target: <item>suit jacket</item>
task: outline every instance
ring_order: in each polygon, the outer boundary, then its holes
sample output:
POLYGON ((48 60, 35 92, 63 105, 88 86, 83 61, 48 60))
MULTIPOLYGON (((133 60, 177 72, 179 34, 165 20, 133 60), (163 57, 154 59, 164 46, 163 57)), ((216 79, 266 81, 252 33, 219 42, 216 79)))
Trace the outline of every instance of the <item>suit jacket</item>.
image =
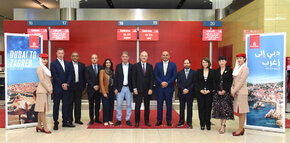
POLYGON ((92 65, 87 66, 85 71, 85 75, 86 83, 88 84, 87 87, 87 93, 90 95, 94 94, 95 92, 99 92, 99 90, 97 91, 94 90, 94 86, 97 85, 99 85, 99 77, 100 71, 102 68, 103 67, 97 64, 98 68, 98 74, 96 75, 92 65))
POLYGON ((231 92, 238 95, 240 94, 244 95, 248 95, 248 90, 246 81, 249 73, 249 70, 247 66, 244 66, 241 70, 237 76, 234 76, 232 85, 231 90, 231 92))
POLYGON ((46 94, 50 91, 53 91, 52 87, 51 78, 52 77, 50 77, 46 74, 41 66, 40 65, 37 69, 37 74, 39 81, 39 83, 36 90, 36 93, 46 94))
MULTIPOLYGON (((115 73, 114 88, 115 89, 117 89, 119 93, 120 91, 121 93, 121 90, 123 86, 124 76, 123 71, 123 67, 122 62, 120 65, 119 63, 116 67, 115 73)), ((129 63, 127 64, 129 64, 128 73, 128 85, 131 92, 133 91, 132 80, 132 74, 133 68, 133 64, 129 63)))
MULTIPOLYGON (((78 85, 80 90, 82 91, 84 90, 86 85, 85 78, 85 64, 84 64, 80 62, 78 62, 78 70, 79 80, 78 85)), ((71 73, 71 77, 72 75, 70 85, 70 89, 74 89, 76 87, 75 80, 75 72, 73 64, 73 62, 70 62, 70 70, 72 74, 71 73)))
POLYGON ((192 95, 194 95, 194 85, 195 75, 195 71, 192 69, 189 70, 189 73, 187 79, 185 73, 185 69, 184 69, 180 71, 179 70, 177 77, 178 94, 179 96, 183 95, 183 91, 185 88, 189 90, 189 94, 192 95))
POLYGON ((211 92, 214 90, 213 85, 213 79, 214 71, 211 69, 209 69, 209 71, 208 76, 206 81, 204 80, 203 69, 198 69, 198 71, 196 73, 196 84, 198 91, 199 94, 201 89, 202 91, 205 88, 211 92))
MULTIPOLYGON (((103 68, 101 71, 100 69, 99 79, 100 89, 100 93, 104 94, 108 94, 109 92, 109 81, 108 76, 103 68)), ((114 79, 114 73, 112 78, 114 79)), ((114 85, 114 82, 113 83, 114 85)))
POLYGON ((175 63, 169 61, 168 64, 166 76, 164 76, 163 64, 163 60, 162 62, 156 63, 154 71, 155 78, 157 82, 157 86, 156 84, 157 89, 161 89, 161 83, 165 81, 166 82, 168 83, 168 86, 165 88, 164 89, 169 91, 172 92, 174 91, 174 81, 176 80, 177 74, 177 68, 175 63))
POLYGON ((223 90, 227 91, 225 92, 230 92, 231 86, 233 81, 232 70, 231 68, 226 67, 225 71, 224 71, 223 75, 220 74, 221 69, 219 68, 214 71, 213 83, 214 89, 216 92, 221 91, 220 87, 221 77, 222 76, 223 82, 222 86, 223 90))
POLYGON ((133 68, 133 74, 132 81, 133 89, 137 88, 138 94, 143 93, 143 94, 147 94, 149 89, 151 89, 152 91, 154 79, 153 70, 153 66, 151 64, 147 63, 146 62, 145 73, 145 77, 144 75, 142 67, 141 62, 137 63, 136 63, 133 68))
POLYGON ((53 80, 52 85, 53 83, 53 87, 54 95, 57 94, 61 93, 63 91, 62 86, 63 83, 67 83, 69 86, 70 80, 71 82, 71 77, 70 66, 69 62, 68 62, 64 60, 65 70, 65 72, 63 69, 59 61, 56 59, 51 63, 50 68, 53 80))

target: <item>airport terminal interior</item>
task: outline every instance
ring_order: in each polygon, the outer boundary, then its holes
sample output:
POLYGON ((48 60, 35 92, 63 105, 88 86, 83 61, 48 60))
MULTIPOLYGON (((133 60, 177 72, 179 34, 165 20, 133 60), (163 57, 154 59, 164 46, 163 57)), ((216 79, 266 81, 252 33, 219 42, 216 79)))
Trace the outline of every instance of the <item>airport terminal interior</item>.
POLYGON ((0 143, 89 143, 93 142, 102 143, 286 143, 290 141, 290 0, 0 0, 0 143), (47 127, 39 128, 37 123, 44 121, 47 127), (180 119, 182 115, 186 118, 182 123, 180 119), (188 104, 192 104, 192 108, 188 111, 188 104), (185 107, 181 106, 184 102, 188 103, 185 107), (220 118, 225 119, 227 115, 225 124, 220 118), (234 119, 230 119, 230 112, 234 119), (126 98, 130 98, 128 104, 126 98), (99 120, 93 117, 98 116, 99 120))

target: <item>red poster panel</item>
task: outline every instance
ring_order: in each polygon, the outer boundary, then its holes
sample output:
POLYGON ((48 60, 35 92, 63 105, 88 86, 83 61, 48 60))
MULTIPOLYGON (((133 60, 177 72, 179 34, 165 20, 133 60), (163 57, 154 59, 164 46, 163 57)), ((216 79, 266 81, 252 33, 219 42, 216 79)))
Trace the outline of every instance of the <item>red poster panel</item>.
POLYGON ((49 39, 52 40, 70 40, 69 33, 69 29, 50 29, 49 32, 49 39))
POLYGON ((263 30, 244 30, 243 33, 243 40, 244 42, 246 38, 246 34, 259 34, 263 33, 263 30))
POLYGON ((32 49, 39 49, 39 36, 31 35, 29 37, 29 48, 32 49))
POLYGON ((136 42, 137 38, 137 29, 117 29, 117 40, 133 41, 135 40, 136 42))
POLYGON ((250 41, 249 39, 250 43, 250 49, 259 49, 260 47, 260 35, 250 35, 250 41))
POLYGON ((27 33, 33 35, 40 35, 38 36, 42 35, 43 39, 44 40, 48 40, 47 29, 27 29, 27 33))
POLYGON ((157 29, 140 29, 139 32, 139 37, 140 41, 158 41, 159 39, 159 30, 157 29))
POLYGON ((203 29, 203 32, 202 41, 222 41, 222 29, 203 29))
POLYGON ((286 70, 290 70, 290 57, 286 57, 286 70))

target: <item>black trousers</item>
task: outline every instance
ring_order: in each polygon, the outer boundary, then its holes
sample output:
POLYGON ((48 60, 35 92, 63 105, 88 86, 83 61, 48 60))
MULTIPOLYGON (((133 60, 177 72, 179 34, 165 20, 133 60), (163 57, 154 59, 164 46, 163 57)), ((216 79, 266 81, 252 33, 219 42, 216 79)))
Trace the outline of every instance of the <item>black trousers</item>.
POLYGON ((185 95, 183 94, 179 96, 180 108, 180 118, 179 123, 180 123, 184 124, 185 120, 185 103, 187 107, 187 121, 186 119, 187 124, 192 124, 192 113, 193 99, 193 95, 191 94, 187 94, 185 95))
POLYGON ((88 96, 89 104, 89 112, 90 120, 92 121, 94 120, 94 116, 95 116, 95 120, 99 120, 100 105, 101 99, 101 93, 100 95, 99 91, 94 92, 93 94, 89 94, 88 96))
POLYGON ((59 115, 59 111, 60 101, 62 101, 62 117, 63 121, 62 119, 63 124, 67 124, 68 118, 68 110, 69 96, 69 92, 67 91, 63 91, 59 93, 54 93, 53 96, 53 113, 54 125, 58 126, 57 125, 59 124, 58 119, 59 115))
POLYGON ((208 128, 211 124, 210 120, 211 118, 212 102, 212 94, 206 94, 206 95, 199 93, 199 95, 197 97, 198 104, 199 118, 200 122, 200 126, 202 126, 202 127, 206 125, 208 128))
POLYGON ((75 88, 70 90, 69 103, 68 122, 73 122, 73 108, 74 110, 74 114, 75 122, 77 122, 81 121, 81 101, 82 91, 80 89, 78 84, 76 84, 75 88))
POLYGON ((139 123, 140 121, 140 110, 143 97, 144 99, 144 107, 145 105, 144 119, 145 123, 149 123, 150 107, 150 96, 146 93, 147 94, 141 93, 137 94, 139 95, 135 95, 135 123, 139 123))
POLYGON ((102 95, 103 111, 103 122, 113 121, 114 104, 114 92, 112 87, 109 88, 109 94, 108 92, 107 97, 105 97, 102 95))

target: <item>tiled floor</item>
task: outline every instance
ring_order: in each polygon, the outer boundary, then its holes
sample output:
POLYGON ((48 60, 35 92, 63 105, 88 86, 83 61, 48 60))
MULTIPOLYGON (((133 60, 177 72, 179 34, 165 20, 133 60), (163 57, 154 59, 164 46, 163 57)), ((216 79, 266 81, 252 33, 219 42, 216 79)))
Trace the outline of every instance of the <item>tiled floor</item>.
MULTIPOLYGON (((231 134, 236 128, 238 124, 238 120, 231 121, 227 122, 226 134, 220 135, 217 130, 219 129, 219 120, 211 119, 215 126, 213 126, 211 131, 202 131, 199 129, 198 114, 197 116, 196 104, 194 104, 193 129, 87 129, 85 125, 77 125, 76 128, 69 129, 60 127, 58 131, 54 131, 49 135, 42 133, 35 133, 35 127, 10 130, 0 129, 0 143, 5 142, 14 143, 92 143, 90 142, 99 143, 160 143, 187 143, 191 142, 196 143, 220 143, 218 142, 227 143, 290 143, 290 129, 286 130, 286 133, 280 133, 266 132, 255 130, 247 129, 244 136, 237 137, 233 137, 231 134)), ((82 121, 88 124, 88 110, 84 107, 82 113, 82 121)), ((47 117, 49 126, 52 131, 52 123, 51 110, 47 117)), ((289 113, 287 116, 290 117, 289 113)))

